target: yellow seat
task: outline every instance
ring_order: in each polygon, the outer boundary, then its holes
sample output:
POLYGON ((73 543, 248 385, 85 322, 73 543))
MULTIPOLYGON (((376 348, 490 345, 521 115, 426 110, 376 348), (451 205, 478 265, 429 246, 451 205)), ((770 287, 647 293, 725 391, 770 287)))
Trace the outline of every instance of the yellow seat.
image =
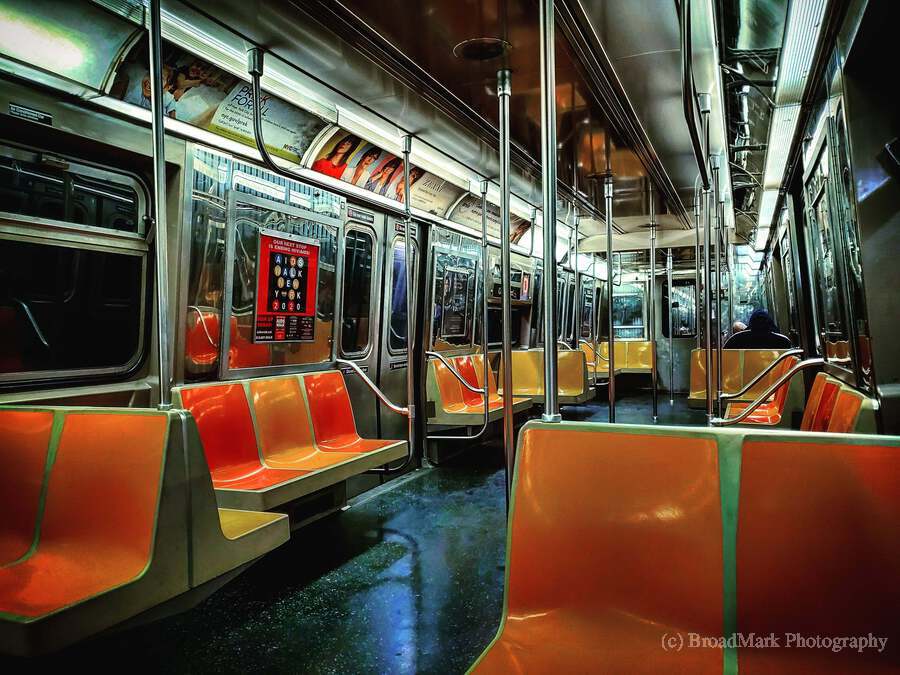
POLYGON ((625 356, 624 372, 645 374, 652 372, 653 362, 653 345, 651 341, 647 340, 637 340, 633 341, 623 341, 625 348, 626 358, 625 356))
MULTIPOLYGON (((742 377, 742 386, 749 382, 761 372, 781 354, 782 350, 749 350, 741 350, 743 354, 742 377)), ((779 368, 774 368, 743 396, 750 401, 754 400, 775 382, 778 376, 782 374, 779 368)))
MULTIPOLYGON (((743 365, 743 357, 745 352, 754 351, 763 351, 777 354, 782 352, 773 350, 730 350, 722 350, 723 374, 723 393, 734 393, 740 390, 744 384, 743 365)), ((689 405, 693 407, 704 407, 706 396, 706 382, 705 349, 693 349, 691 355, 690 391, 688 401, 689 405)), ((715 398, 715 388, 717 373, 716 357, 713 353, 712 365, 713 398, 715 398)), ((747 398, 746 395, 732 400, 739 401, 752 401, 754 398, 747 398)))
MULTIPOLYGON (((558 399, 560 404, 576 404, 585 402, 594 396, 588 378, 588 371, 585 352, 581 350, 559 350, 558 355, 558 399)), ((531 350, 514 350, 512 354, 513 376, 513 391, 515 396, 529 397, 532 401, 542 403, 544 399, 543 349, 533 349, 531 350)), ((502 380, 503 366, 501 361, 500 373, 502 380)))
MULTIPOLYGON (((579 346, 581 350, 585 353, 586 365, 590 381, 595 381, 602 379, 608 379, 609 375, 609 361, 599 357, 602 352, 601 348, 596 355, 592 343, 586 342, 581 342, 579 346)), ((602 346, 605 343, 597 343, 602 346)))

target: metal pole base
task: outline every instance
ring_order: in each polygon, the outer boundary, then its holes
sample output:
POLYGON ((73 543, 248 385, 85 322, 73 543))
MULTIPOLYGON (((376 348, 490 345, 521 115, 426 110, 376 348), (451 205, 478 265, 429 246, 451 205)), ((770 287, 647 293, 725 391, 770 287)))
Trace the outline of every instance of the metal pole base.
POLYGON ((652 418, 652 422, 655 424, 658 423, 658 417, 654 415, 652 418))
POLYGON ((543 422, 554 423, 558 423, 562 421, 561 414, 557 413, 553 414, 544 413, 540 416, 543 422))
POLYGON ((715 417, 715 416, 711 414, 706 414, 707 420, 707 425, 709 426, 713 426, 712 422, 715 417))

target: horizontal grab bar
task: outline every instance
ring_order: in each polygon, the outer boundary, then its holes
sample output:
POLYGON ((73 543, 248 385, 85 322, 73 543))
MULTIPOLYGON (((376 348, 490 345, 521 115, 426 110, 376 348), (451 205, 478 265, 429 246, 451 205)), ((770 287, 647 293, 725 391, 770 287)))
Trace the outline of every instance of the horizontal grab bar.
POLYGON ((354 371, 382 402, 386 406, 393 411, 404 416, 409 416, 409 409, 395 404, 378 388, 358 365, 354 362, 343 359, 336 359, 336 363, 348 366, 354 371))

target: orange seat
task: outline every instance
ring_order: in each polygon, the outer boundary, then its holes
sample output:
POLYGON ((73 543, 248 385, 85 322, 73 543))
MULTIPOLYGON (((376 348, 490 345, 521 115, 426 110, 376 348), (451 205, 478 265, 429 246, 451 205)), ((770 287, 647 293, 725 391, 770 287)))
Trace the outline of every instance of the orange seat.
MULTIPOLYGON (((434 424, 458 425, 481 424, 484 418, 484 395, 467 389, 439 359, 430 359, 427 384, 429 401, 434 404, 434 414, 429 413, 429 423, 434 424)), ((453 357, 449 360, 452 366, 471 386, 482 389, 483 363, 481 355, 453 357)), ((490 421, 497 420, 502 415, 503 401, 497 390, 497 386, 491 371, 488 376, 488 412, 490 421)), ((529 398, 513 397, 513 412, 517 413, 527 409, 532 404, 529 398)))
MULTIPOLYGON (((476 371, 475 364, 473 357, 469 356, 455 357, 452 361, 457 370, 471 387, 478 388, 483 388, 479 383, 479 376, 476 371)), ((476 393, 460 385, 466 407, 473 408, 483 413, 484 398, 483 394, 476 393)), ((490 411, 502 408, 502 399, 496 392, 496 385, 494 389, 495 396, 491 396, 490 388, 488 394, 488 403, 490 411)))
POLYGON ((260 451, 267 466, 276 469, 292 469, 304 471, 313 471, 337 464, 357 456, 355 452, 324 452, 314 445, 308 413, 302 398, 299 382, 296 376, 254 380, 250 381, 250 390, 256 418, 260 451))
POLYGON ((27 554, 35 542, 37 523, 39 518, 41 495, 48 466, 48 451, 54 414, 49 411, 30 411, 2 410, 0 414, 0 446, 4 455, 0 481, 0 566, 16 561, 27 554))
POLYGON ((716 440, 674 431, 649 435, 625 431, 623 427, 594 424, 544 424, 531 422, 521 431, 511 508, 504 618, 498 635, 473 668, 476 673, 535 673, 644 672, 721 673, 723 656, 718 646, 666 651, 661 645, 666 633, 691 632, 713 637, 721 635, 723 620, 722 535, 716 440))
POLYGON ((403 440, 363 439, 358 434, 348 393, 343 374, 339 371, 326 371, 318 373, 304 375, 303 379, 306 390, 315 441, 318 447, 327 452, 367 453, 404 444, 403 440))
MULTIPOLYGON (((769 400, 758 407, 740 423, 770 426, 775 426, 781 422, 787 400, 791 382, 787 381, 778 388, 769 400)), ((800 360, 795 357, 788 357, 774 368, 769 379, 773 383, 788 372, 800 360)), ((726 417, 732 418, 744 411, 751 403, 728 403, 726 417)), ((757 395, 764 393, 765 389, 758 391, 757 395)))
POLYGON ((180 391, 182 405, 191 412, 196 421, 214 486, 218 489, 253 490, 265 489, 302 476, 306 471, 275 469, 264 466, 259 455, 250 412, 242 385, 238 383, 208 385, 186 388, 180 391))
POLYGON ((40 617, 134 580, 148 566, 154 536, 167 429, 167 418, 163 416, 93 413, 89 415, 68 414, 65 419, 48 482, 38 544, 31 555, 12 565, 0 568, 0 613, 27 618, 40 617))
POLYGON ((851 433, 856 431, 857 422, 864 399, 863 395, 847 387, 842 387, 837 394, 832 414, 827 426, 827 431, 833 433, 851 433))
POLYGON ((900 547, 896 533, 900 518, 900 452, 896 438, 868 437, 866 443, 807 440, 800 437, 795 441, 750 438, 743 444, 736 552, 737 586, 737 628, 741 634, 781 636, 782 649, 738 649, 739 673, 851 673, 896 672, 900 667, 900 627, 896 615, 900 602, 900 547), (845 648, 838 650, 785 646, 786 635, 797 634, 807 638, 875 635, 887 639, 885 650, 845 648))

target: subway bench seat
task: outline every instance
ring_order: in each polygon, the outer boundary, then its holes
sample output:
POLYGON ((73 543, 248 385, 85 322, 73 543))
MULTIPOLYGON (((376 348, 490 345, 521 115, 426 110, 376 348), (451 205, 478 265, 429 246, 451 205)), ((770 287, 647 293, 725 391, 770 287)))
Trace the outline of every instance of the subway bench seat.
POLYGON ((808 431, 839 433, 876 433, 875 411, 878 405, 876 400, 865 395, 824 372, 820 372, 816 376, 804 409, 801 430, 808 431))
MULTIPOLYGON (((588 372, 589 380, 594 383, 600 380, 605 380, 609 378, 608 347, 603 347, 608 343, 598 342, 598 353, 595 353, 592 342, 582 340, 579 344, 579 349, 585 353, 586 367, 588 372)), ((616 374, 620 373, 622 368, 616 368, 616 374)))
MULTIPOLYGON (((784 350, 758 349, 722 349, 722 385, 723 393, 736 393, 773 362, 784 350)), ((690 388, 688 403, 690 407, 706 407, 706 372, 705 349, 693 349, 691 353, 690 388)), ((751 402, 776 381, 777 375, 773 370, 753 387, 740 397, 731 400, 735 402, 751 402)), ((715 388, 717 376, 716 356, 713 349, 712 364, 713 400, 715 398, 715 388)))
POLYGON ((296 375, 185 386, 175 389, 175 402, 190 411, 196 419, 219 505, 224 507, 265 511, 342 482, 350 477, 407 456, 407 441, 397 440, 363 439, 358 435, 343 374, 337 370, 296 375))
MULTIPOLYGON (((623 339, 614 341, 616 373, 648 374, 652 372, 653 362, 653 342, 648 340, 627 340, 623 339)), ((601 356, 608 359, 609 349, 609 342, 602 342, 600 348, 601 356)))
POLYGON ((585 423, 547 424, 530 421, 520 434, 511 508, 504 613, 498 635, 472 667, 476 673, 641 672, 718 673, 895 672, 900 665, 900 631, 895 614, 900 598, 900 551, 895 534, 900 523, 900 437, 822 434, 744 429, 694 429, 585 423), (885 651, 786 647, 783 637, 791 632, 810 637, 872 635, 889 638, 885 651), (726 635, 782 635, 781 649, 757 649, 724 643, 726 635), (690 635, 711 638, 704 647, 688 647, 690 635))
MULTIPOLYGON (((426 387, 429 405, 428 423, 434 425, 454 426, 477 426, 484 422, 484 395, 468 390, 449 370, 439 359, 431 358, 428 363, 426 387)), ((474 388, 484 389, 484 357, 480 354, 446 357, 456 371, 474 388)), ((488 388, 488 410, 489 422, 497 421, 503 417, 503 400, 499 393, 493 371, 489 368, 487 384, 488 388)), ((531 399, 526 397, 513 397, 513 413, 523 412, 531 407, 531 399)))
MULTIPOLYGON (((558 400, 560 404, 579 404, 594 398, 594 392, 588 374, 585 351, 579 350, 566 350, 560 349, 557 354, 558 392, 558 400)), ((542 348, 512 351, 512 379, 514 396, 526 397, 537 403, 544 403, 544 378, 543 374, 544 352, 542 348)), ((499 378, 502 382, 504 365, 501 359, 499 378)))
POLYGON ((178 597, 180 607, 200 599, 252 561, 289 539, 288 519, 283 515, 217 509, 194 421, 183 411, 160 412, 129 409, 15 408, 0 408, 0 467, 4 502, 17 504, 0 522, 3 561, 0 565, 0 653, 27 655, 52 651, 145 613, 178 597))
MULTIPOLYGON (((793 379, 783 384, 770 396, 768 400, 762 403, 740 423, 744 425, 749 425, 789 427, 793 410, 800 408, 801 392, 801 377, 796 374, 793 379)), ((773 382, 787 373, 800 361, 797 357, 788 357, 774 367, 771 376, 773 382)), ((731 418, 740 414, 749 407, 751 403, 741 402, 728 402, 726 409, 726 417, 731 418)))

